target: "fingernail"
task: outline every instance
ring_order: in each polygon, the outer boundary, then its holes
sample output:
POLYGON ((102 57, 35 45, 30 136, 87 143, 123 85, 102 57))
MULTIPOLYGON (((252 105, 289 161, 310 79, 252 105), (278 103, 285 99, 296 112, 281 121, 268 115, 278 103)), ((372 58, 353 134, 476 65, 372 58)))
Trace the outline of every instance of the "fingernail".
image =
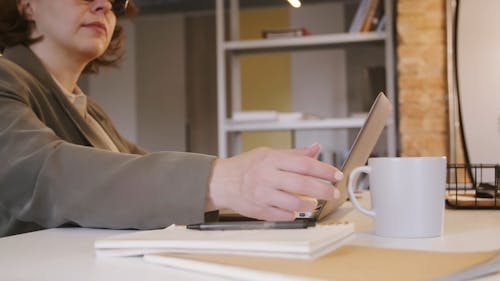
POLYGON ((335 179, 338 181, 342 180, 344 176, 342 172, 341 171, 337 171, 335 174, 335 179))
POLYGON ((306 148, 311 148, 315 146, 319 146, 321 145, 317 142, 315 142, 305 147, 306 148))

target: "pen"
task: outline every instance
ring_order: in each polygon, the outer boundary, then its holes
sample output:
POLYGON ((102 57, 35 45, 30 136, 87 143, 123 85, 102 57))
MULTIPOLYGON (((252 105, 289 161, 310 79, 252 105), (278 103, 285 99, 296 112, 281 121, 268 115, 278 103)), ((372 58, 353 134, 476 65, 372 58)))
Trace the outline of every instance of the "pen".
POLYGON ((316 224, 314 222, 303 220, 298 220, 294 221, 275 222, 263 221, 251 221, 229 222, 211 222, 194 224, 190 224, 186 226, 188 229, 201 230, 243 230, 266 229, 301 229, 306 228, 310 226, 314 226, 316 224))

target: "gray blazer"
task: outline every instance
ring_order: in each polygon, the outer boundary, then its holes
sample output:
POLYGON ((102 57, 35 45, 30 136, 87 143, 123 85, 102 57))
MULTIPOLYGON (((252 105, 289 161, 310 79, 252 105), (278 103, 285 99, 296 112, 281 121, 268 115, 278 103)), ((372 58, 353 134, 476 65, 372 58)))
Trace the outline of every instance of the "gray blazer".
POLYGON ((205 200, 213 156, 179 152, 169 152, 147 153, 125 139, 116 131, 109 118, 99 106, 89 98, 88 111, 111 137, 121 153, 104 150, 105 146, 63 94, 35 54, 26 46, 15 46, 4 51, 4 56, 0 56, 0 236, 9 235, 65 225, 76 225, 85 227, 150 229, 164 227, 173 223, 183 224, 203 221, 205 200))

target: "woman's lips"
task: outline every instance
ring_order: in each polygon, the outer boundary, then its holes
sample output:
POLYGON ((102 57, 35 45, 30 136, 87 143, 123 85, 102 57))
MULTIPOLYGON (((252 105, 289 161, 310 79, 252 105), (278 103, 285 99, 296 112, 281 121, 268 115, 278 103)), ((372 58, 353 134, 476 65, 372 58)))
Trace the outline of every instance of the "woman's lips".
POLYGON ((107 33, 107 29, 106 27, 103 23, 99 22, 90 22, 92 23, 83 24, 83 27, 90 28, 98 32, 105 34, 107 33))

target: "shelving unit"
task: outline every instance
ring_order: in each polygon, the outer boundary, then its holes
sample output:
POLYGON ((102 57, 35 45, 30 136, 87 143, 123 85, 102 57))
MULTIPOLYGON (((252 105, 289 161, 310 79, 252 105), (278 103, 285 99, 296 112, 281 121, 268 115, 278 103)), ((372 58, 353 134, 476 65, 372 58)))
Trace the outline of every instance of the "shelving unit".
POLYGON ((263 52, 287 50, 298 50, 302 48, 315 47, 337 46, 344 44, 381 41, 385 40, 386 36, 385 32, 368 32, 364 33, 350 33, 336 34, 312 35, 305 37, 298 37, 275 39, 270 40, 268 39, 257 40, 231 41, 223 42, 222 46, 224 50, 229 51, 249 53, 252 52, 263 52))
MULTIPOLYGON (((299 37, 272 39, 239 40, 239 0, 229 0, 229 29, 230 37, 227 41, 225 37, 225 13, 224 0, 216 0, 217 82, 218 112, 218 153, 220 157, 228 157, 240 151, 239 133, 246 131, 294 130, 309 130, 318 129, 331 130, 355 128, 361 128, 364 122, 364 118, 357 117, 347 118, 334 118, 315 120, 308 120, 265 122, 235 122, 227 118, 227 105, 228 95, 226 79, 231 79, 231 105, 229 109, 233 112, 241 109, 240 69, 239 56, 243 54, 264 53, 280 51, 289 51, 322 49, 327 48, 340 48, 354 44, 379 43, 384 44, 386 77, 386 94, 393 104, 395 100, 394 71, 394 58, 392 21, 392 0, 383 0, 385 7, 386 30, 382 32, 339 33, 315 35, 299 37), (230 148, 227 141, 230 136, 232 139, 230 148), (226 62, 229 67, 229 72, 226 68, 226 62)), ((396 156, 396 133, 394 113, 386 125, 387 152, 388 156, 396 156)))
POLYGON ((225 124, 227 132, 257 131, 282 130, 296 130, 327 129, 336 128, 340 129, 351 128, 360 128, 363 124, 365 120, 364 118, 356 118, 339 118, 331 119, 309 120, 292 121, 288 122, 284 121, 272 122, 267 121, 253 122, 236 122, 228 119, 225 124))

